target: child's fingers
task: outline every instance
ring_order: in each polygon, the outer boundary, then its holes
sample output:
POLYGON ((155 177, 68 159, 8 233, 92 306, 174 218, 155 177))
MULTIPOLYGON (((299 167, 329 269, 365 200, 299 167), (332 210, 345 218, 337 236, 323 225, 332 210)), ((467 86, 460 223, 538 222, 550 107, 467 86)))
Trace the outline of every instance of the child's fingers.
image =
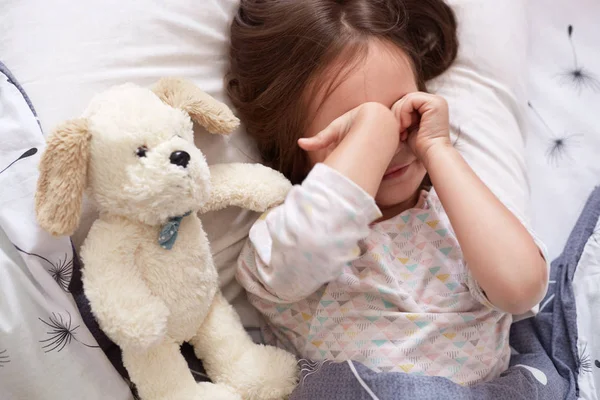
POLYGON ((407 140, 409 133, 411 129, 418 126, 420 121, 420 117, 417 112, 413 110, 409 111, 411 109, 409 108, 404 109, 405 105, 396 103, 399 105, 393 109, 395 115, 400 124, 400 140, 403 142, 407 140))
POLYGON ((358 107, 335 119, 323 130, 311 137, 307 138, 302 138, 298 140, 299 146, 306 151, 317 151, 328 147, 340 141, 349 129, 353 119, 353 114, 355 114, 358 107))
POLYGON ((407 118, 407 125, 402 125, 401 128, 406 135, 408 135, 413 129, 418 127, 421 119, 419 114, 415 111, 414 111, 409 114, 409 117, 411 118, 407 118))
POLYGON ((395 103, 392 108, 392 111, 400 124, 400 131, 403 132, 406 130, 406 116, 404 112, 403 113, 403 108, 406 103, 407 99, 407 95, 395 103))
POLYGON ((424 112, 425 106, 432 101, 433 96, 427 93, 416 92, 408 94, 400 100, 393 106, 393 110, 401 126, 401 131, 405 131, 417 125, 420 121, 420 115, 424 112))
POLYGON ((298 140, 298 144, 303 150, 308 151, 317 151, 326 148, 332 144, 337 140, 337 128, 331 125, 324 130, 316 134, 315 136, 307 138, 302 138, 298 140))
POLYGON ((314 137, 310 137, 312 138, 299 138, 298 143, 299 147, 306 151, 316 151, 326 147, 321 144, 320 140, 314 137))

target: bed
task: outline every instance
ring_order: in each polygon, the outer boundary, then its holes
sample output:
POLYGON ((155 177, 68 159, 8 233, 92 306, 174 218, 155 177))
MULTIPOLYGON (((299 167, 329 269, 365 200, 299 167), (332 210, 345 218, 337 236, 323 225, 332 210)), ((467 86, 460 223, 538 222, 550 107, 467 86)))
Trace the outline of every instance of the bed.
MULTIPOLYGON (((175 0, 168 3, 98 0, 76 3, 59 0, 50 3, 39 0, 3 0, 0 20, 0 198, 0 384, 3 400, 76 398, 124 400, 134 398, 127 381, 111 361, 117 356, 93 323, 83 318, 89 311, 82 307, 79 270, 74 252, 85 235, 85 225, 74 238, 50 238, 37 227, 32 210, 37 165, 46 135, 59 121, 78 115, 93 94, 125 80, 148 86, 162 76, 177 75, 189 78, 218 99, 225 100, 222 77, 226 64, 227 28, 237 0, 205 0, 201 6, 188 0, 175 0)), ((597 1, 523 0, 451 0, 461 22, 461 53, 455 67, 430 87, 450 99, 453 134, 456 145, 494 192, 532 227, 547 246, 553 264, 550 289, 537 317, 523 320, 513 326, 516 374, 510 376, 536 392, 514 393, 512 398, 537 399, 568 398, 597 399, 600 394, 600 319, 597 312, 600 293, 599 194, 591 195, 598 181, 600 140, 592 120, 600 94, 600 53, 595 42, 600 32, 596 19, 600 12, 597 1), (527 354, 536 352, 544 358, 539 365, 527 354)), ((236 304, 247 327, 252 328, 255 319, 233 277, 235 257, 256 215, 232 209, 205 217, 225 295, 236 304)), ((229 141, 199 133, 197 143, 208 155, 209 163, 257 160, 252 145, 240 130, 229 141)), ((467 389, 441 385, 417 395, 416 388, 428 386, 412 380, 396 391, 403 398, 439 398, 441 392, 456 399, 475 395, 467 389)), ((368 371, 357 368, 360 380, 338 382, 360 399, 387 398, 368 371)), ((294 398, 319 398, 317 373, 328 372, 321 364, 304 365, 303 383, 294 398)), ((475 398, 497 398, 482 386, 475 398)), ((380 386, 385 390, 395 387, 390 383, 380 386)), ((192 367, 200 380, 203 372, 192 367)), ((89 208, 89 222, 95 213, 89 208)))

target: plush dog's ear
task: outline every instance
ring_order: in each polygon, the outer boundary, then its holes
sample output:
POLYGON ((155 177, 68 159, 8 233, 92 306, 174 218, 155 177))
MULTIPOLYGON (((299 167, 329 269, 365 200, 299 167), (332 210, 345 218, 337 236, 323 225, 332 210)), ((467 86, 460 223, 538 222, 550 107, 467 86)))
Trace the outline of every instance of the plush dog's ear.
POLYGON ((204 92, 191 82, 182 79, 174 78, 163 78, 154 86, 153 91, 161 100, 172 107, 181 109, 188 113, 193 121, 205 127, 210 133, 219 134, 229 134, 239 126, 239 120, 235 117, 230 109, 224 104, 218 101, 204 92))
POLYGON ((78 225, 82 210, 82 200, 87 180, 87 175, 90 152, 90 143, 91 135, 88 129, 88 122, 84 119, 76 119, 65 122, 56 128, 48 140, 46 149, 41 158, 39 167, 40 175, 38 180, 35 201, 36 214, 38 222, 43 229, 55 236, 70 235, 74 232, 78 225))

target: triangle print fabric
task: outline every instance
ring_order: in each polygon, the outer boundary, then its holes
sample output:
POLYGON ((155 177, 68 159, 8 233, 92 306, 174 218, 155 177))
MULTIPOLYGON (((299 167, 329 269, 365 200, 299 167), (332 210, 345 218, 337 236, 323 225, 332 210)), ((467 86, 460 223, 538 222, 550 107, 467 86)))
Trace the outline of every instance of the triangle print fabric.
MULTIPOLYGON (((402 372, 416 375, 445 377, 463 385, 467 385, 497 376, 508 367, 509 358, 508 335, 512 317, 492 308, 471 277, 464 263, 460 248, 436 195, 433 191, 427 197, 424 207, 410 210, 392 219, 374 225, 361 246, 365 251, 363 256, 345 267, 340 276, 307 298, 292 304, 275 301, 271 295, 259 296, 251 293, 250 300, 268 319, 267 336, 306 359, 340 361, 355 360, 378 372, 402 372)), ((253 257, 243 257, 244 268, 252 269, 253 257)))

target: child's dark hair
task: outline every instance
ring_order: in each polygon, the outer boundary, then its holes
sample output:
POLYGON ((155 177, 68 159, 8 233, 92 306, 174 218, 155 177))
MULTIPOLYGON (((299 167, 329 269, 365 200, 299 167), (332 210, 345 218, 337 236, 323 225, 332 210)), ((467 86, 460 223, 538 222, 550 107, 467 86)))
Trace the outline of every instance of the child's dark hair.
POLYGON ((280 171, 294 183, 300 183, 308 173, 306 153, 297 146, 297 139, 303 136, 307 123, 306 92, 312 81, 328 64, 343 52, 345 60, 364 56, 369 39, 378 39, 392 43, 402 49, 411 59, 419 90, 425 90, 425 82, 443 73, 452 63, 456 57, 458 46, 456 30, 457 26, 453 10, 442 0, 243 0, 231 28, 230 68, 227 79, 228 93, 236 110, 248 133, 255 140, 264 163, 280 171))

